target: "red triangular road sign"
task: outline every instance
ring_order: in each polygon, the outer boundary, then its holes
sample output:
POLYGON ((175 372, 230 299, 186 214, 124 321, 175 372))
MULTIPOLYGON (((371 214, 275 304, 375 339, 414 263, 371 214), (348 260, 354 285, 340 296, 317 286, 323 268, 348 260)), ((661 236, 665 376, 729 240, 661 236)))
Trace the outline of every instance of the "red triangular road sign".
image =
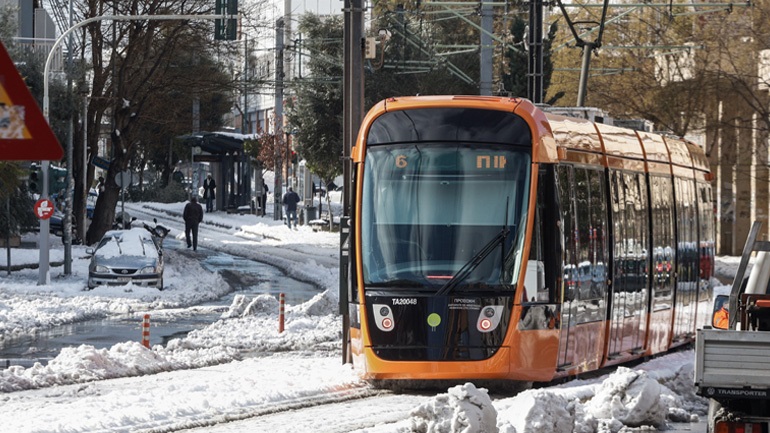
POLYGON ((37 104, 9 56, 3 44, 0 41, 0 160, 60 160, 63 154, 63 150, 37 104))

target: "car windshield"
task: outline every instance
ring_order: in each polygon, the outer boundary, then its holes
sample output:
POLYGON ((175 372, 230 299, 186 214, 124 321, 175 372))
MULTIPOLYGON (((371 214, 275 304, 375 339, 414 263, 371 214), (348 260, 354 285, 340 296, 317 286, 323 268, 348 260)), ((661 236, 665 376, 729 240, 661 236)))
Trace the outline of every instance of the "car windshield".
POLYGON ((364 282, 371 287, 427 287, 434 292, 451 280, 451 290, 502 288, 511 285, 518 272, 528 197, 531 158, 528 153, 510 146, 459 145, 455 143, 412 144, 370 147, 367 154, 362 201, 361 237, 364 282))
POLYGON ((95 253, 103 258, 109 258, 123 256, 136 256, 157 257, 158 255, 154 242, 148 233, 143 229, 134 229, 123 231, 113 231, 107 232, 100 242, 95 253))

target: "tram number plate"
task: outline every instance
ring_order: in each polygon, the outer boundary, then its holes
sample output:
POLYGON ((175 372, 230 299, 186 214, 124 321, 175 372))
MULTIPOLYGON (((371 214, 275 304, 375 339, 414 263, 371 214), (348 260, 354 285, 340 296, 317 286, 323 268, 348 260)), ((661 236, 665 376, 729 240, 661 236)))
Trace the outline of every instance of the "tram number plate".
POLYGON ((417 299, 415 298, 392 298, 392 303, 394 306, 399 305, 417 305, 417 299))

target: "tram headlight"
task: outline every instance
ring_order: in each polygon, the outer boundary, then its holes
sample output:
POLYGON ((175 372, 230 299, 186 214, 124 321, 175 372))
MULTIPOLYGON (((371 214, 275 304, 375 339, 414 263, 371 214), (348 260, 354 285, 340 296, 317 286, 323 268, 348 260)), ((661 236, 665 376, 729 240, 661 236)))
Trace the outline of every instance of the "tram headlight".
POLYGON ((395 324, 393 315, 391 307, 387 305, 383 304, 373 304, 374 321, 378 329, 384 332, 389 332, 393 330, 395 324))
POLYGON ((482 333, 487 333, 496 329, 499 325, 502 316, 503 306, 486 306, 481 309, 477 322, 477 330, 482 333))

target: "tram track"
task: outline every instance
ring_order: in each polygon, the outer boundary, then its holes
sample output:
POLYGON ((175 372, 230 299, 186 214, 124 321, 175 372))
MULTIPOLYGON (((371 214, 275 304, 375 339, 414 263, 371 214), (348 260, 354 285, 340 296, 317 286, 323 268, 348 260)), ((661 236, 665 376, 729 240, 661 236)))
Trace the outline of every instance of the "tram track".
POLYGON ((403 398, 388 391, 378 390, 366 385, 359 387, 340 388, 320 395, 309 395, 262 406, 243 409, 238 412, 219 415, 204 419, 187 419, 176 417, 173 425, 163 426, 135 426, 132 431, 146 433, 168 433, 184 431, 189 432, 204 431, 208 432, 227 431, 241 431, 242 422, 248 421, 250 431, 283 431, 288 425, 294 431, 335 432, 349 432, 354 425, 359 425, 364 428, 386 420, 393 422, 403 419, 404 412, 409 413, 411 398, 399 405, 392 404, 391 400, 403 398), (367 406, 377 407, 376 414, 372 414, 368 422, 362 411, 355 412, 357 416, 347 420, 335 418, 324 423, 324 413, 339 413, 339 410, 329 410, 333 406, 346 406, 357 406, 360 410, 367 406), (384 408, 381 403, 382 398, 388 399, 388 404, 384 408))

